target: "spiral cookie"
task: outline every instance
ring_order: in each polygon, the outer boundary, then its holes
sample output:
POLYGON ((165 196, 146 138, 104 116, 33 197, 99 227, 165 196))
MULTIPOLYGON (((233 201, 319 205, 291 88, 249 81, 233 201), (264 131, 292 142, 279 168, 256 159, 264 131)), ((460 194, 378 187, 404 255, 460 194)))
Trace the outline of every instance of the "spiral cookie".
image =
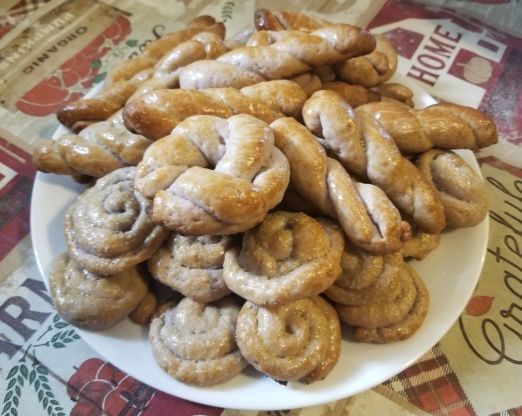
POLYGON ((114 274, 144 261, 150 257, 159 247, 167 236, 168 231, 164 228, 153 223, 147 213, 151 202, 133 188, 136 167, 126 167, 114 171, 98 180, 95 186, 86 190, 67 211, 64 224, 66 241, 69 255, 73 258, 84 268, 94 273, 105 275, 114 274))
POLYGON ((399 276, 400 290, 397 296, 392 301, 381 303, 369 303, 365 305, 352 306, 336 304, 337 311, 341 319, 354 327, 354 337, 362 342, 387 343, 406 339, 415 333, 425 319, 429 304, 429 294, 423 282, 412 267, 405 262, 399 276))
POLYGON ((319 296, 301 299, 277 308, 266 308, 258 306, 250 302, 246 302, 240 311, 237 323, 236 338, 239 347, 245 359, 259 371, 278 381, 300 380, 306 383, 311 383, 325 378, 338 360, 340 352, 340 323, 334 308, 319 296))
POLYGON ((440 234, 430 234, 421 232, 417 230, 412 233, 412 237, 410 240, 403 242, 402 253, 404 258, 412 258, 416 260, 421 260, 429 254, 429 253, 437 248, 440 242, 441 236, 440 234))
POLYGON ((222 298, 230 292, 223 279, 223 264, 225 252, 234 244, 230 236, 212 236, 188 237, 172 233, 162 246, 148 261, 148 268, 155 278, 168 286, 197 302, 206 303, 222 298))
POLYGON ((223 269, 223 274, 226 284, 232 291, 255 304, 270 307, 276 307, 293 301, 320 293, 330 286, 340 272, 340 259, 344 243, 344 239, 339 229, 332 223, 326 220, 317 221, 303 213, 275 212, 268 215, 260 225, 244 234, 241 251, 233 249, 226 252, 223 269))
POLYGON ((288 161, 274 145, 273 132, 266 123, 250 115, 236 115, 227 119, 211 116, 193 116, 180 123, 170 135, 156 142, 148 148, 138 169, 135 186, 148 197, 153 198, 152 220, 184 235, 222 235, 242 232, 261 222, 268 211, 281 201, 289 180, 288 161))
POLYGON ((474 226, 483 220, 488 211, 488 203, 484 184, 478 173, 465 162, 462 158, 452 151, 445 151, 437 149, 432 149, 418 156, 416 164, 428 180, 434 185, 438 192, 443 205, 448 226, 454 228, 474 226))
POLYGON ((149 334, 149 338, 154 356, 160 367, 173 377, 184 383, 201 386, 207 386, 224 382, 228 380, 243 370, 248 363, 244 360, 236 344, 235 337, 236 323, 240 306, 231 298, 225 298, 210 304, 197 303, 188 298, 183 298, 176 307, 168 309, 152 321, 149 334))
POLYGON ((112 326, 126 317, 134 310, 147 294, 148 283, 138 269, 134 267, 110 276, 97 275, 82 268, 75 260, 70 258, 64 253, 55 260, 49 282, 51 295, 55 309, 65 320, 80 328, 95 330, 102 330, 112 326))

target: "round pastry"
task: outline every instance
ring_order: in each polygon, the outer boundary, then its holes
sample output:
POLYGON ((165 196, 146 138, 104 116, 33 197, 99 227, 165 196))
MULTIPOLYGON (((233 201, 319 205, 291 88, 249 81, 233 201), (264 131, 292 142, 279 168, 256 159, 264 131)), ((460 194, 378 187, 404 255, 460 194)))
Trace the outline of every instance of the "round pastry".
POLYGON ((279 212, 270 213, 260 225, 244 234, 242 248, 229 250, 225 255, 223 276, 227 285, 233 292, 258 305, 274 307, 323 292, 327 287, 331 285, 340 272, 340 260, 344 244, 344 238, 339 228, 328 220, 316 220, 302 213, 279 212))
POLYGON ((234 299, 229 297, 210 304, 204 304, 195 302, 188 298, 182 299, 177 306, 168 309, 152 321, 149 334, 149 338, 154 356, 160 367, 173 377, 184 383, 201 386, 207 386, 224 382, 228 380, 240 372, 246 367, 247 363, 243 358, 236 344, 235 337, 236 323, 239 310, 239 306, 234 299))
POLYGON ((166 285, 197 302, 206 303, 222 298, 230 292, 223 279, 223 264, 225 252, 234 244, 231 236, 205 236, 197 237, 183 236, 172 233, 163 245, 148 261, 148 268, 154 277, 166 285))
POLYGON ((278 381, 300 380, 306 383, 311 383, 325 378, 339 358, 341 336, 339 319, 334 308, 319 296, 301 299, 277 308, 266 308, 247 302, 243 305, 237 321, 236 340, 243 356, 259 371, 278 381))
POLYGON ((148 284, 146 279, 135 266, 111 276, 100 276, 83 269, 75 260, 70 258, 64 253, 55 260, 49 282, 51 295, 55 309, 65 320, 80 328, 95 330, 102 330, 112 326, 129 315, 147 295, 148 284))
POLYGON ((433 234, 425 233, 414 229, 411 239, 403 243, 402 252, 404 258, 412 258, 416 260, 421 260, 429 254, 429 253, 437 248, 440 242, 441 236, 440 234, 433 234))
POLYGON ((153 223, 146 212, 150 207, 150 201, 134 189, 135 167, 127 167, 118 169, 98 180, 94 187, 88 189, 82 193, 66 213, 64 226, 68 252, 82 267, 96 274, 108 275, 114 274, 147 260, 160 246, 168 234, 168 230, 153 223))

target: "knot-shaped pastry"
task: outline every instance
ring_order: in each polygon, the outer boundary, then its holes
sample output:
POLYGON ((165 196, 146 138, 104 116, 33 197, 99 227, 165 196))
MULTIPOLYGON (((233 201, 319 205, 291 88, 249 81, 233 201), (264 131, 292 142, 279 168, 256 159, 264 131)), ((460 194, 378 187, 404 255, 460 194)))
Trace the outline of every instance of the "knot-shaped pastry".
POLYGON ((435 234, 440 232, 445 226, 443 207, 436 190, 410 161, 403 157, 396 145, 380 124, 364 112, 358 111, 362 106, 354 111, 336 92, 323 90, 315 93, 308 99, 303 107, 303 118, 308 128, 321 139, 321 143, 334 155, 350 173, 362 178, 366 178, 372 183, 380 187, 399 209, 411 217, 414 223, 423 231, 435 234))
POLYGON ((149 338, 154 356, 159 366, 171 376, 184 383, 201 386, 207 386, 225 382, 243 370, 248 364, 242 357, 235 340, 236 324, 240 306, 231 298, 225 298, 210 304, 204 304, 196 302, 188 298, 184 298, 175 307, 168 309, 151 322, 149 334, 149 338))
POLYGON ((340 344, 341 336, 339 319, 334 308, 319 296, 301 299, 277 308, 264 308, 247 301, 243 306, 238 317, 236 333, 236 339, 241 352, 247 361, 259 371, 278 381, 286 381, 297 380, 307 383, 311 383, 325 378, 338 360, 340 352, 340 344))
POLYGON ((236 115, 227 119, 211 116, 193 116, 180 123, 170 135, 156 142, 148 148, 138 169, 135 185, 137 190, 154 199, 151 216, 154 221, 184 235, 222 235, 242 232, 261 222, 268 211, 281 201, 289 180, 288 161, 274 145, 273 132, 266 123, 250 115, 236 115))
POLYGON ((56 174, 77 176, 84 175, 99 178, 121 167, 137 165, 141 160, 146 149, 152 142, 143 136, 131 133, 124 125, 120 111, 108 120, 92 124, 81 131, 78 135, 68 134, 62 136, 55 140, 44 140, 36 148, 33 153, 33 162, 39 170, 56 174))
POLYGON ((151 274, 158 280, 189 298, 201 303, 207 303, 222 298, 230 292, 223 279, 223 264, 225 252, 233 246, 233 239, 229 236, 204 236, 196 237, 184 236, 172 233, 162 246, 147 262, 151 274))
POLYGON ((416 165, 437 190, 443 205, 448 227, 456 228, 474 226, 483 220, 488 211, 488 203, 485 186, 479 174, 454 152, 436 149, 432 149, 420 155, 416 160, 416 165))
POLYGON ((276 144, 289 160, 292 190, 327 215, 337 219, 349 240, 354 244, 373 253, 389 253, 399 250, 403 239, 409 238, 410 229, 409 224, 401 220, 400 213, 383 191, 376 186, 355 181, 337 161, 327 157, 323 148, 318 143, 315 136, 305 127, 292 118, 282 118, 270 124, 275 134, 276 144))
POLYGON ((437 104, 421 109, 412 109, 397 102, 389 102, 370 103, 357 108, 357 112, 364 113, 378 121, 395 142, 400 150, 406 154, 412 154, 424 152, 434 147, 446 149, 466 149, 477 150, 497 143, 498 137, 495 123, 492 117, 472 108, 449 103, 437 104))
POLYGON ((129 315, 147 295, 148 284, 146 279, 136 267, 131 267, 123 271, 110 276, 103 276, 92 273, 82 268, 79 264, 64 253, 55 259, 53 267, 49 280, 50 292, 55 309, 66 321, 80 328, 95 330, 101 330, 111 327, 129 315))
POLYGON ((168 230, 152 222, 147 213, 150 207, 150 201, 133 188, 136 171, 136 167, 126 167, 114 171, 98 180, 95 185, 82 193, 66 212, 64 223, 65 236, 69 255, 73 258, 84 268, 96 274, 108 275, 117 273, 147 260, 159 247, 167 236, 168 230))
POLYGON ((157 90, 145 94, 126 105, 123 111, 124 123, 130 130, 155 140, 166 136, 182 121, 190 116, 197 115, 212 115, 225 118, 237 114, 248 114, 256 117, 268 123, 285 115, 299 117, 303 105, 307 97, 306 93, 297 83, 287 80, 266 81, 255 85, 244 87, 239 90, 235 88, 213 88, 201 90, 182 89, 166 90, 157 90))
POLYGON ((340 259, 344 244, 344 239, 339 229, 332 223, 327 220, 316 220, 303 213, 276 212, 268 215, 260 225, 244 234, 241 251, 234 249, 226 251, 223 272, 223 276, 228 287, 238 295, 258 305, 270 307, 276 307, 303 298, 321 293, 333 282, 340 272, 340 259))
POLYGON ((357 27, 345 24, 337 24, 317 29, 310 33, 292 30, 286 31, 273 31, 257 32, 247 45, 256 45, 237 48, 222 55, 214 61, 202 60, 191 64, 183 68, 180 72, 180 87, 185 88, 193 88, 197 89, 229 86, 238 88, 258 83, 262 81, 290 78, 309 71, 314 67, 330 65, 349 58, 370 53, 375 47, 375 40, 370 33, 357 27))
POLYGON ((398 279, 399 289, 395 297, 391 300, 360 305, 348 305, 336 304, 336 308, 341 320, 353 326, 355 338, 363 342, 386 343, 407 339, 416 332, 426 317, 429 304, 429 294, 422 280, 408 263, 403 263, 398 279))

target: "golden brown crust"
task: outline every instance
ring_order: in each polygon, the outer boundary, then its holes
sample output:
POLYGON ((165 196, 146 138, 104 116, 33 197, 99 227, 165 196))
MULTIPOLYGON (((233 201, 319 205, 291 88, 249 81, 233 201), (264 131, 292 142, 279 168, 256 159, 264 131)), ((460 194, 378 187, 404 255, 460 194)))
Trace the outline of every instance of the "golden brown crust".
POLYGON ((437 248, 440 242, 441 236, 440 234, 433 234, 425 233, 418 231, 413 231, 411 239, 403 243, 402 252, 404 258, 412 258, 419 261, 426 257, 429 253, 437 248))
POLYGON ((156 296, 153 292, 149 291, 136 307, 129 315, 129 317, 134 323, 145 326, 149 324, 155 311, 157 307, 157 300, 156 296))

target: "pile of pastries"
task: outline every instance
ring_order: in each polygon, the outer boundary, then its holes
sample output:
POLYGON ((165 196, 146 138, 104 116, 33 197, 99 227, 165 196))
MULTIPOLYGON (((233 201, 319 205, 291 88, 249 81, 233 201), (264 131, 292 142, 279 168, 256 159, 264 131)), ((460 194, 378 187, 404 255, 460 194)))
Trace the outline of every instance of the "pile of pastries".
POLYGON ((403 85, 386 83, 397 69, 397 55, 389 41, 357 27, 314 19, 296 12, 259 10, 254 19, 256 30, 245 39, 225 40, 225 26, 207 15, 196 18, 184 29, 164 36, 112 70, 97 95, 66 104, 57 117, 72 132, 55 140, 44 140, 34 152, 34 162, 41 171, 70 176, 90 185, 67 210, 64 223, 67 251, 56 259, 49 282, 55 309, 70 323, 85 329, 103 330, 126 318, 149 327, 149 338, 157 364, 172 376, 185 383, 206 386, 227 381, 249 365, 281 383, 295 379, 307 384, 325 378, 340 357, 342 324, 351 328, 355 341, 385 343, 407 339, 422 325, 430 304, 426 285, 406 260, 421 259, 438 246, 442 230, 477 225, 487 214, 488 206, 481 177, 451 149, 478 149, 497 142, 496 128, 492 118, 474 109, 446 103, 414 110, 411 91, 403 85))

